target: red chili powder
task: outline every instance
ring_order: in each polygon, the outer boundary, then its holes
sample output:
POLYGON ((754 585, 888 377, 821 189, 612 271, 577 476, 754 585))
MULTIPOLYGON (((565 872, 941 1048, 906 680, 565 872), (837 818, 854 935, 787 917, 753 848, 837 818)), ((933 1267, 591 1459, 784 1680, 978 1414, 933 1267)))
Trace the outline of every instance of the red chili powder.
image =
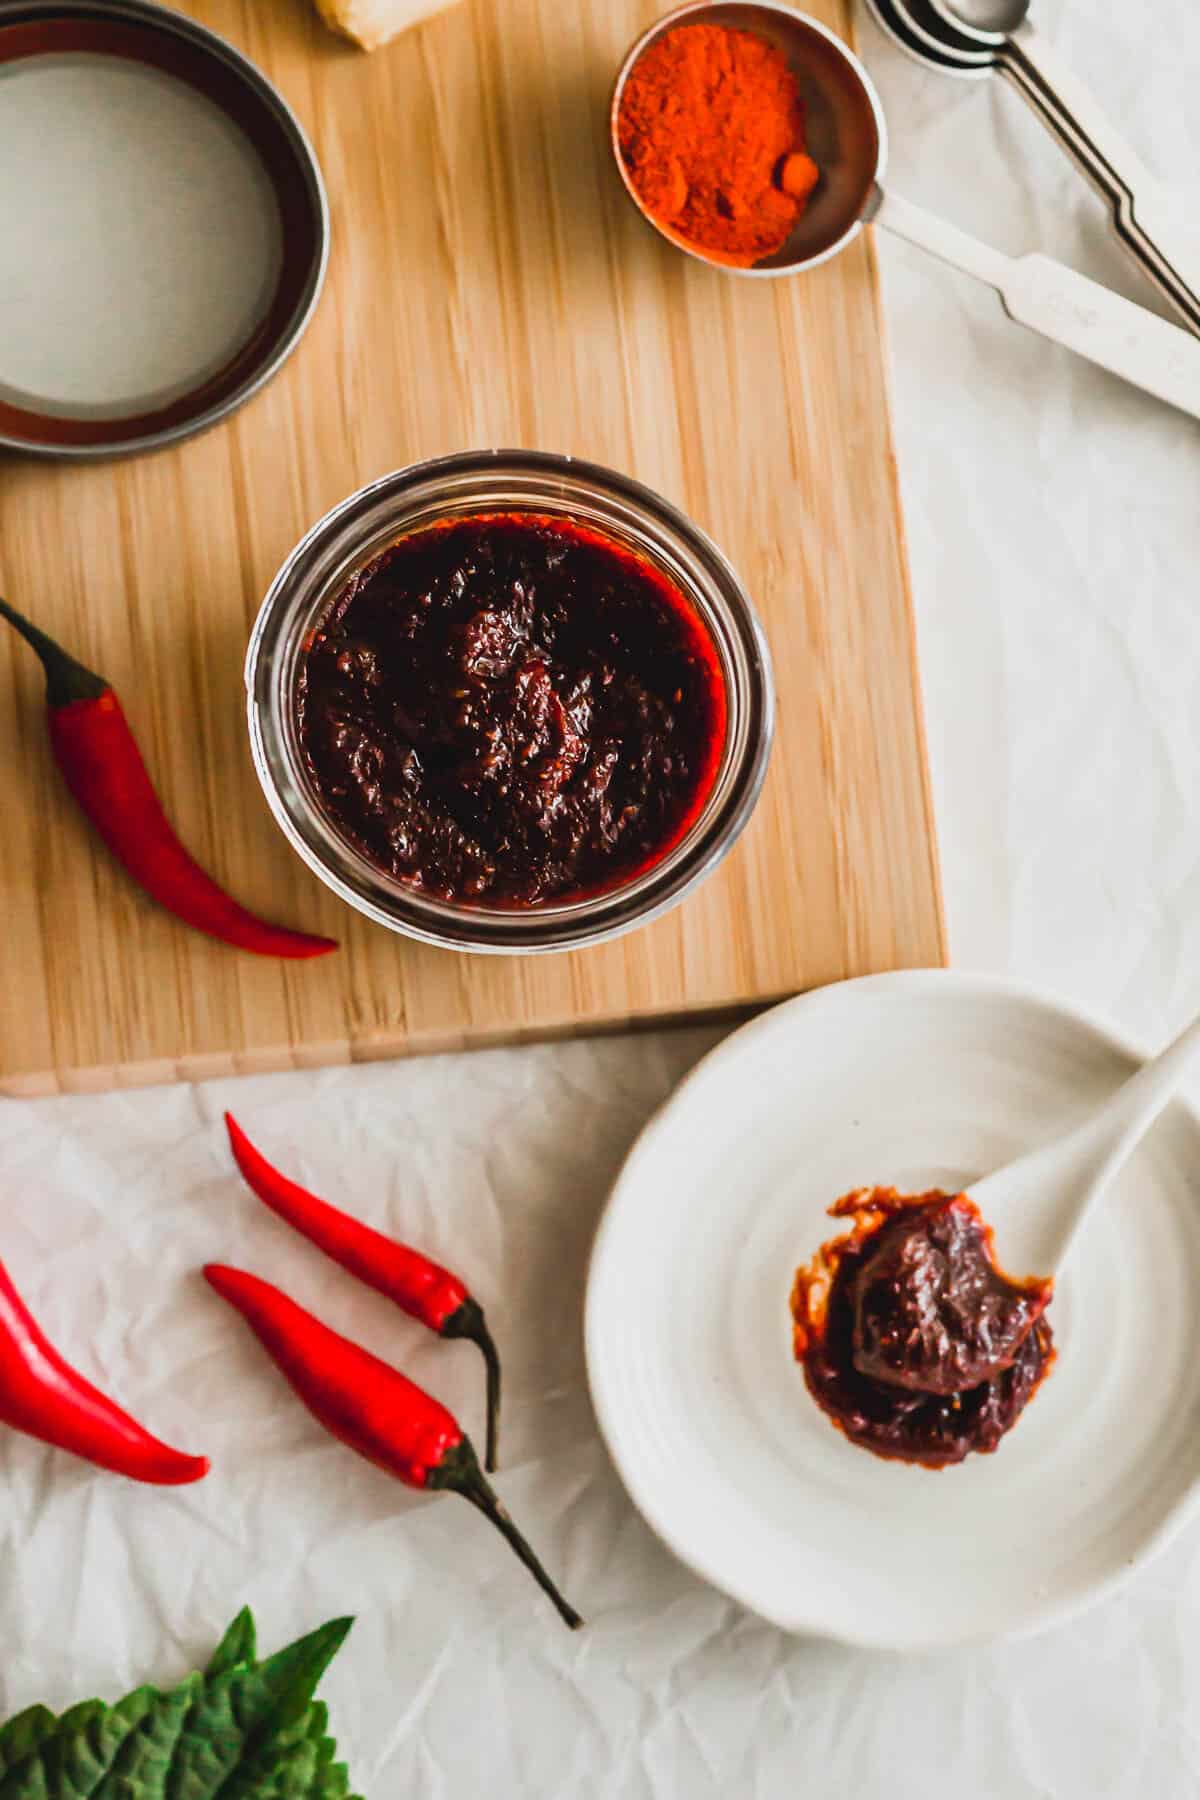
POLYGON ((781 50, 754 32, 725 25, 681 25, 664 32, 638 59, 624 86, 618 120, 619 146, 632 183, 646 210, 669 230, 709 256, 737 266, 749 266, 780 249, 792 231, 820 174, 804 148, 804 113, 797 80, 781 50))

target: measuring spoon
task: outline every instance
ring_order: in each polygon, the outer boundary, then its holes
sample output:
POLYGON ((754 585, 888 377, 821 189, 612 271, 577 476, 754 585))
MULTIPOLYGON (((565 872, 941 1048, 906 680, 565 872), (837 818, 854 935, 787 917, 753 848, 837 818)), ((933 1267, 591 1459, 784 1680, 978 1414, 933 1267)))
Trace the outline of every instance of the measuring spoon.
POLYGON ((960 79, 980 79, 997 73, 1006 79, 1060 144, 1108 207, 1110 225, 1115 237, 1186 323, 1200 334, 1200 294, 1194 292, 1134 222, 1132 200, 1114 171, 1030 68, 1014 57, 1006 43, 996 50, 981 50, 958 32, 951 32, 934 14, 930 0, 866 0, 883 33, 914 60, 960 79))
POLYGON ((749 269, 730 272, 760 277, 795 273, 828 260, 857 236, 865 222, 874 222, 996 289, 1010 317, 1195 417, 1200 417, 1200 341, 1044 255, 1011 258, 882 188, 888 146, 882 106, 867 73, 853 52, 824 24, 773 0, 693 0, 658 21, 636 42, 617 76, 611 108, 611 138, 615 159, 628 193, 644 217, 675 246, 710 266, 728 267, 653 217, 642 204, 621 156, 618 125, 623 90, 630 71, 649 45, 664 32, 684 23, 719 24, 752 31, 780 48, 798 78, 805 107, 808 147, 821 171, 821 182, 785 246, 749 269))
POLYGON ((1084 142, 1107 178, 1097 184, 1115 203, 1119 233, 1132 249, 1141 241, 1161 266, 1172 274, 1185 297, 1188 317, 1200 316, 1200 233, 1194 224, 1195 202, 1157 179, 1093 95, 1027 15, 1030 0, 870 0, 877 17, 897 15, 915 39, 914 53, 928 61, 941 52, 952 58, 962 73, 985 73, 996 67, 1010 78, 1027 99, 1039 91, 1048 105, 1039 109, 1058 136, 1073 135, 1084 142))

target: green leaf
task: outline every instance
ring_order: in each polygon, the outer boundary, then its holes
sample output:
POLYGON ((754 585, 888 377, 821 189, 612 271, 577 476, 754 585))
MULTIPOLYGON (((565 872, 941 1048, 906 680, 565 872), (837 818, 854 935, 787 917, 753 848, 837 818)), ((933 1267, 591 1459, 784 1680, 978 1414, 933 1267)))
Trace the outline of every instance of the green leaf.
POLYGON ((307 1709, 320 1680, 350 1631, 354 1621, 348 1616, 330 1622, 261 1664, 253 1673, 262 1682, 272 1684, 279 1696, 279 1709, 274 1725, 283 1725, 300 1716, 307 1709))
POLYGON ((253 1765, 240 1770, 227 1795, 223 1790, 220 1800, 302 1800, 361 1800, 351 1794, 346 1765, 336 1762, 336 1745, 327 1734, 328 1711, 322 1702, 314 1702, 296 1719, 281 1728, 265 1746, 253 1765))
POLYGON ((203 1676, 193 1675, 171 1693, 164 1695, 151 1694, 150 1703, 133 1729, 120 1745, 107 1772, 94 1790, 95 1800, 127 1800, 134 1795, 162 1800, 173 1761, 187 1719, 203 1687, 203 1676))
POLYGON ((122 1744, 155 1698, 153 1689, 142 1688, 111 1709, 94 1700, 73 1707, 59 1719, 54 1732, 30 1755, 14 1764, 0 1783, 0 1800, 88 1800, 122 1744))
POLYGON ((244 1664, 254 1667, 257 1662, 256 1627, 250 1608, 245 1606, 233 1621, 209 1663, 205 1672, 207 1678, 214 1678, 244 1664))
POLYGON ((327 1733, 327 1709, 312 1699, 315 1689, 353 1622, 336 1619, 261 1663, 256 1662, 255 1623, 247 1608, 233 1622, 204 1673, 191 1675, 169 1694, 144 1686, 110 1708, 97 1700, 83 1702, 57 1718, 44 1707, 31 1707, 0 1727, 0 1800, 348 1800, 348 1776, 327 1733))
POLYGON ((40 1745, 55 1729, 57 1722, 55 1715, 43 1706, 35 1705, 16 1715, 0 1729, 0 1777, 17 1762, 34 1753, 40 1745))

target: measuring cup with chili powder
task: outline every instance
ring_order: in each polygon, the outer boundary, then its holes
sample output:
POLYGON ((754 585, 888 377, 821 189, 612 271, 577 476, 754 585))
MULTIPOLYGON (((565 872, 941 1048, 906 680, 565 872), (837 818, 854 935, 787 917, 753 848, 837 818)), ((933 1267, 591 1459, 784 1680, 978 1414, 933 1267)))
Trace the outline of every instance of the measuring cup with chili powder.
MULTIPOLYGON (((881 103, 867 72, 855 54, 826 25, 774 0, 693 0, 656 22, 632 47, 617 76, 609 115, 612 149, 625 189, 644 218, 667 240, 691 256, 732 273, 754 277, 786 275, 813 268, 844 249, 872 221, 995 289, 1010 317, 1193 416, 1200 417, 1200 344, 1192 335, 1048 257, 1036 254, 1012 258, 883 188, 888 140, 881 103), (758 42, 764 82, 789 71, 796 90, 797 156, 783 158, 776 185, 788 190, 786 164, 795 159, 807 169, 802 203, 786 240, 748 266, 708 247, 672 220, 687 221, 681 193, 668 211, 649 203, 629 157, 627 91, 643 56, 661 53, 665 41, 694 27, 728 34, 731 68, 739 37, 758 42)), ((714 138, 718 134, 723 83, 718 80, 713 89, 714 138)), ((735 177, 746 147, 736 133, 730 135, 735 177)))

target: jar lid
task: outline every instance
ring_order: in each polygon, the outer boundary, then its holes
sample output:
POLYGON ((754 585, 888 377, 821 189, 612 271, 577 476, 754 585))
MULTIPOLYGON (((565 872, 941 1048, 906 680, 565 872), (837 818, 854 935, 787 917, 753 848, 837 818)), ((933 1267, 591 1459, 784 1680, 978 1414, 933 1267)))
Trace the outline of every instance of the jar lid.
POLYGON ((0 444, 52 455, 110 455, 155 447, 201 430, 243 402, 276 371, 301 336, 321 290, 328 253, 328 215, 321 175, 303 130, 278 92, 237 50, 192 21, 143 0, 34 0, 0 14, 0 444))

